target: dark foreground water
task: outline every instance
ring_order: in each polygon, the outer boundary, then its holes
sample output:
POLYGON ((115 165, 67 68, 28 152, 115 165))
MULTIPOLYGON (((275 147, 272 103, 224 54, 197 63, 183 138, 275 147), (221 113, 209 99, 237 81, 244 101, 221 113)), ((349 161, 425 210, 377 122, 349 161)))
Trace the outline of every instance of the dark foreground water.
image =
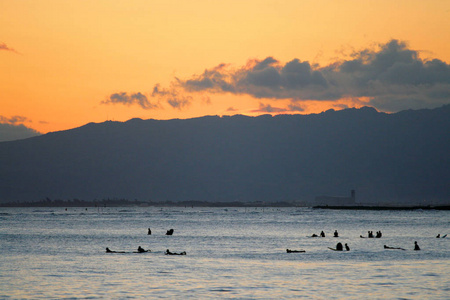
POLYGON ((67 208, 0 208, 0 299, 97 299, 101 298, 124 299, 162 298, 173 299, 207 299, 211 298, 266 299, 450 299, 450 237, 437 239, 436 235, 449 233, 450 215, 449 211, 358 211, 287 208, 172 208, 135 207, 131 208, 67 208), (340 252, 328 250, 339 242, 349 244, 351 251, 340 252), (384 236, 379 239, 359 238, 370 230, 374 232, 381 230, 384 236), (163 254, 167 248, 175 252, 187 251, 187 256, 168 256, 163 254), (152 249, 151 253, 132 253, 139 246, 152 249), (105 247, 130 253, 106 254, 105 247), (326 238, 312 238, 308 236, 324 230, 326 238), (383 245, 401 247, 407 250, 385 250, 383 245), (286 253, 286 249, 304 249, 305 253, 286 253), (414 241, 418 241, 422 251, 413 251, 414 241), (174 236, 166 236, 165 231, 171 228, 175 229, 174 236), (333 230, 338 230, 340 238, 332 237, 333 230), (147 235, 148 226, 152 229, 152 235, 147 235))

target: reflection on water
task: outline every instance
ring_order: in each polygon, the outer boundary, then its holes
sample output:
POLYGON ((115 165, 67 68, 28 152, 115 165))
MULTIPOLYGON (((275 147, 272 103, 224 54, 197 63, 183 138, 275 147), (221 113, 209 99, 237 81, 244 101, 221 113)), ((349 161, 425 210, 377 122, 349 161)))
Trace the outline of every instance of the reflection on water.
POLYGON ((435 239, 437 233, 445 234, 449 224, 449 213, 440 211, 341 211, 282 208, 249 209, 241 208, 147 208, 104 208, 96 210, 53 208, 49 209, 7 208, 0 210, 0 298, 92 298, 262 298, 359 299, 364 298, 449 299, 449 239, 435 239), (340 252, 331 251, 326 247, 334 247, 338 241, 349 244, 352 250, 340 252), (382 239, 360 239, 370 230, 383 232, 382 239), (175 252, 187 251, 187 256, 164 256, 165 249, 175 252), (131 253, 139 246, 152 249, 151 253, 131 253), (327 238, 310 238, 311 233, 326 232, 327 238), (385 245, 404 247, 407 251, 383 249, 385 245), (306 253, 286 253, 286 249, 305 249, 306 253), (105 247, 128 253, 106 254, 105 247), (166 236, 165 231, 170 228, 175 228, 174 236, 166 236), (423 251, 412 251, 416 239, 423 251), (335 229, 339 231, 340 238, 331 237, 335 229), (152 227, 152 236, 147 235, 147 227, 152 227))

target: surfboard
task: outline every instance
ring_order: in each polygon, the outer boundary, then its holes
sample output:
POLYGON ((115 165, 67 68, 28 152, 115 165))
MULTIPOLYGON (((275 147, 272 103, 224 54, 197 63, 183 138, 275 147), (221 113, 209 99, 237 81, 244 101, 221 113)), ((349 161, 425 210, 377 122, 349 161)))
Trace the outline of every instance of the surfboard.
POLYGON ((329 247, 327 248, 334 251, 338 251, 342 252, 344 250, 338 250, 334 248, 329 247))

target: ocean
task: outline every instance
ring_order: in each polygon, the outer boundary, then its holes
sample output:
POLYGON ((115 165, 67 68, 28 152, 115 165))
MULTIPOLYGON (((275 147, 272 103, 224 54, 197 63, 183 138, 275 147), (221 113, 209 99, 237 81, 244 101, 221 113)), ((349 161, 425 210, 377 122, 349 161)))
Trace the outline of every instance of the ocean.
POLYGON ((435 238, 449 233, 450 211, 422 210, 393 211, 337 210, 302 208, 254 208, 164 207, 123 207, 73 208, 55 207, 51 208, 0 208, 0 299, 7 299, 233 299, 450 299, 450 238, 435 238), (347 243, 351 251, 332 251, 338 242, 347 243), (368 231, 382 231, 382 238, 367 238, 368 231), (187 255, 165 255, 166 248, 175 253, 185 251, 187 255), (139 246, 152 251, 147 253, 133 253, 139 246), (127 253, 105 253, 106 247, 127 253), (172 227, 175 231, 171 237, 164 233, 172 227), (306 251, 302 253, 287 253, 286 249, 306 251), (415 240, 420 247, 420 251, 413 251, 415 240), (323 231, 326 237, 310 237, 323 231), (384 245, 406 249, 385 249, 384 245), (336 229, 340 237, 332 237, 336 229), (152 235, 146 234, 149 227, 152 235))

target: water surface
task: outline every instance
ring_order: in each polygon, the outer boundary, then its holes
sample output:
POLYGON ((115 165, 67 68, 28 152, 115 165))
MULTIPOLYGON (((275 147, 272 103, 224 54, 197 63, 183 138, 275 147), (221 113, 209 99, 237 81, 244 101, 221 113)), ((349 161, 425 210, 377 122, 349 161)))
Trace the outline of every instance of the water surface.
POLYGON ((76 298, 83 299, 116 298, 124 299, 159 298, 184 298, 299 299, 450 299, 450 287, 449 238, 437 239, 436 234, 447 234, 450 222, 450 212, 429 210, 395 211, 356 211, 297 208, 191 208, 126 207, 122 208, 38 208, 0 208, 0 299, 76 298), (338 242, 347 243, 352 251, 335 252, 328 249, 338 242), (381 230, 384 236, 379 239, 359 238, 370 230, 374 232, 381 230), (187 251, 187 256, 168 256, 163 254, 166 249, 176 252, 187 251), (151 253, 132 253, 139 246, 151 249, 151 253), (311 234, 324 230, 326 238, 310 238, 311 234), (385 250, 382 245, 401 247, 407 250, 385 250), (129 252, 112 254, 105 253, 105 247, 115 250, 129 252), (305 253, 286 253, 286 249, 304 249, 305 253), (422 251, 413 251, 414 241, 418 241, 422 251), (166 236, 165 231, 171 228, 175 229, 174 236, 166 236), (332 237, 333 230, 338 230, 340 238, 332 237), (147 235, 147 227, 152 228, 152 235, 147 235))

